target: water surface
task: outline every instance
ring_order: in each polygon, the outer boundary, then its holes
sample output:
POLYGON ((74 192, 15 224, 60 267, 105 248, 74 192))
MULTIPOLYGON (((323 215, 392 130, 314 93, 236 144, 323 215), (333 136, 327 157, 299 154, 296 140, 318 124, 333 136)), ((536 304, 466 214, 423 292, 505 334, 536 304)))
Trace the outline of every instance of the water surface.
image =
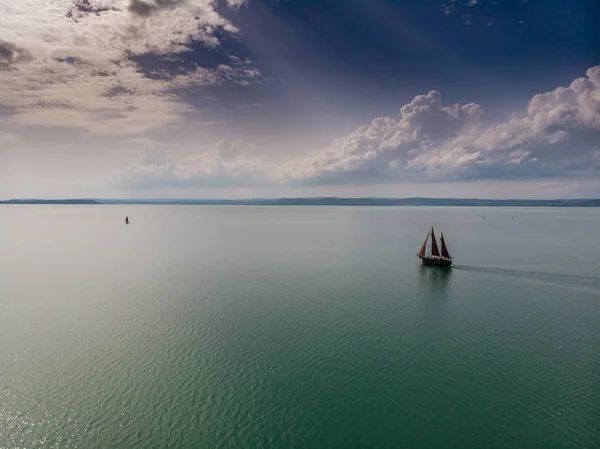
POLYGON ((432 448, 600 448, 600 209, 518 209, 493 208, 164 206, 2 206, 0 216, 0 447, 162 448, 432 448), (447 271, 420 266, 416 254, 431 224, 444 233, 456 266, 447 271))

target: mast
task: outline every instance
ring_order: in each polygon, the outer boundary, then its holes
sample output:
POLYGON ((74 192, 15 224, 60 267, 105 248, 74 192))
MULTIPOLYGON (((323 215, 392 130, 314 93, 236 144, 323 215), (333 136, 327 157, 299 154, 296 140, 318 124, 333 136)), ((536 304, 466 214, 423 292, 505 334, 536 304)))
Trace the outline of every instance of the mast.
POLYGON ((429 237, 430 233, 429 231, 424 242, 418 254, 420 256, 425 257, 425 254, 427 242, 427 241, 429 237))
POLYGON ((443 235, 443 233, 442 233, 440 238, 441 242, 441 251, 442 257, 448 258, 450 259, 451 257, 447 249, 443 235))
POLYGON ((431 237, 432 241, 431 245, 432 247, 431 252, 432 250, 432 256, 436 256, 438 257, 440 256, 433 228, 433 226, 432 225, 431 232, 431 237))

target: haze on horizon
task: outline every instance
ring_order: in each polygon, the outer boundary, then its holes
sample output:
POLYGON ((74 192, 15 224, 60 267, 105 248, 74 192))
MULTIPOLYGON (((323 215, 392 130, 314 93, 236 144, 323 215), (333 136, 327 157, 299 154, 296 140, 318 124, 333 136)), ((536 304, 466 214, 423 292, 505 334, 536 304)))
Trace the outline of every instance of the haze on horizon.
POLYGON ((0 198, 213 198, 333 196, 352 197, 600 198, 600 4, 595 0, 563 0, 551 3, 539 0, 158 0, 0 0, 0 198))

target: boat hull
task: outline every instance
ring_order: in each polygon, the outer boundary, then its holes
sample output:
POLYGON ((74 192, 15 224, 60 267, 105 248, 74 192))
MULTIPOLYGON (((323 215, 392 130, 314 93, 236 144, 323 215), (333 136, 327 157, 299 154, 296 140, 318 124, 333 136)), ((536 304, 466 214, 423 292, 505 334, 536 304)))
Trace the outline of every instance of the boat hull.
POLYGON ((452 259, 440 257, 427 257, 418 255, 424 265, 435 266, 448 267, 452 265, 452 259))

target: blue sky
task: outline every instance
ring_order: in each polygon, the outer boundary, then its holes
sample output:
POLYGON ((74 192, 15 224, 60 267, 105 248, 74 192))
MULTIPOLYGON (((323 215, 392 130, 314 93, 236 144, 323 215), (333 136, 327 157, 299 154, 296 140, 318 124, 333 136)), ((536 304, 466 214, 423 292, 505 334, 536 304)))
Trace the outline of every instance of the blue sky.
POLYGON ((600 197, 600 3, 592 0, 438 0, 79 0, 0 0, 0 197, 192 197, 319 196, 600 197))

